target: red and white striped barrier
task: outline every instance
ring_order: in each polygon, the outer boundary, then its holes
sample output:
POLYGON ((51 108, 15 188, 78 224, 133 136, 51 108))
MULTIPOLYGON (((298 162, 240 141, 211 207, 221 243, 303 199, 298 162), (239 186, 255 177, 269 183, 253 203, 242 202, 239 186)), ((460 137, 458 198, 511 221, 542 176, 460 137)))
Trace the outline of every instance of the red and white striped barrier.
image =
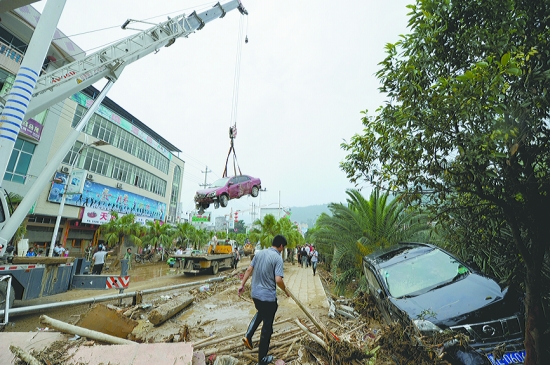
POLYGON ((112 288, 119 289, 123 289, 128 287, 129 286, 130 276, 125 276, 123 277, 107 277, 106 284, 106 289, 114 289, 112 288))

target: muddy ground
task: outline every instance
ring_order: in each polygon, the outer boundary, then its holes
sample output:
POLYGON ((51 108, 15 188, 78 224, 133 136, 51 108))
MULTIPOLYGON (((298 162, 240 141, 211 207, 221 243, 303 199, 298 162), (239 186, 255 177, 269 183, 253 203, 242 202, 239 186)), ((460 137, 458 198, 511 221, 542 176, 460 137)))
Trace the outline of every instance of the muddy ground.
MULTIPOLYGON (((240 340, 256 310, 248 292, 241 296, 237 295, 240 278, 249 261, 245 259, 240 262, 238 270, 222 270, 218 275, 228 277, 222 282, 209 284, 207 288, 197 285, 193 287, 143 295, 142 307, 133 306, 131 298, 99 304, 74 306, 45 311, 41 313, 12 318, 5 332, 49 331, 39 320, 40 314, 71 324, 77 324, 101 305, 117 306, 119 315, 125 312, 138 324, 126 338, 141 343, 180 342, 192 342, 196 351, 203 351, 207 357, 215 355, 232 357, 240 364, 254 364, 258 353, 245 349, 240 340), (160 325, 155 326, 147 319, 151 310, 190 293, 195 298, 192 304, 160 325), (216 339, 234 337, 216 344, 216 339)), ((275 331, 270 352, 287 364, 354 364, 383 365, 396 363, 405 364, 446 364, 437 355, 418 348, 405 337, 403 329, 396 327, 389 328, 380 326, 376 309, 370 305, 367 296, 354 301, 334 297, 330 294, 331 284, 330 275, 320 268, 320 274, 329 298, 345 308, 351 308, 350 315, 337 315, 330 319, 324 298, 316 298, 313 303, 304 303, 308 312, 327 330, 322 333, 291 298, 279 293, 279 308, 277 312, 275 331), (305 328, 300 329, 294 320, 298 318, 305 328)), ((162 263, 150 264, 134 264, 130 272, 131 280, 129 292, 196 282, 211 279, 212 275, 186 276, 162 263)), ((33 305, 72 300, 85 297, 97 297, 107 293, 101 290, 87 291, 74 290, 69 292, 16 305, 33 305)), ((41 354, 35 354, 42 364, 54 365, 71 364, 70 360, 59 362, 48 354, 67 352, 66 343, 55 344, 56 349, 48 348, 41 354)), ((285 272, 300 269, 296 266, 285 265, 285 272)), ((105 272, 118 274, 113 270, 105 272)))

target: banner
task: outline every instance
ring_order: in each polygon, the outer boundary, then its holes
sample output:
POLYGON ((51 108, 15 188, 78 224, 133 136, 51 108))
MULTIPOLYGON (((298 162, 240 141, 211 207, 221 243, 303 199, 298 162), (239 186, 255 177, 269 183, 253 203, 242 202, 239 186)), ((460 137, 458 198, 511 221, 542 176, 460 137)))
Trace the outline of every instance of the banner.
POLYGON ((195 214, 192 215, 191 220, 193 222, 210 222, 210 213, 205 213, 201 215, 195 214))
MULTIPOLYGON (((85 207, 84 210, 81 221, 88 224, 100 225, 108 223, 111 219, 110 211, 107 211, 95 208, 85 207)), ((139 223, 143 225, 148 221, 153 221, 155 219, 141 216, 136 216, 135 222, 139 223)), ((119 218, 126 214, 118 214, 119 218)))

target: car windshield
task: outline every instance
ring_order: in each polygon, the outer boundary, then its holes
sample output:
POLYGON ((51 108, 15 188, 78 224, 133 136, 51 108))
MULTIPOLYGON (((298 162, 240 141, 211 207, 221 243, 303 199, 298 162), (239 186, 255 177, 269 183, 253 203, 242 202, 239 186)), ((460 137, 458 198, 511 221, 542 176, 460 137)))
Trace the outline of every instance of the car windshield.
POLYGON ((469 274, 469 270, 454 258, 442 251, 435 249, 428 253, 414 257, 384 268, 380 269, 380 274, 386 285, 391 295, 395 298, 418 295, 441 286, 445 285, 464 277, 469 274))
POLYGON ((227 182, 230 178, 228 177, 229 178, 224 178, 216 180, 214 183, 212 183, 210 187, 212 188, 216 188, 225 186, 227 182))

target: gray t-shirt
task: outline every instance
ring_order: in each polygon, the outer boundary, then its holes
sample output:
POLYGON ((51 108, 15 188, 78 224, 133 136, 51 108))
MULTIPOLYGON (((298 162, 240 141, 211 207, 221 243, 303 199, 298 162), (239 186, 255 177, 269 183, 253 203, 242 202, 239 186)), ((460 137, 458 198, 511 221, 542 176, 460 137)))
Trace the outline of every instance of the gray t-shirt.
POLYGON ((93 255, 94 265, 103 264, 105 263, 105 257, 108 253, 109 252, 102 251, 98 251, 93 255))
POLYGON ((279 252, 273 247, 256 253, 250 265, 254 268, 252 276, 251 291, 251 297, 262 301, 275 302, 276 300, 276 284, 275 277, 278 276, 283 277, 283 261, 279 252))

